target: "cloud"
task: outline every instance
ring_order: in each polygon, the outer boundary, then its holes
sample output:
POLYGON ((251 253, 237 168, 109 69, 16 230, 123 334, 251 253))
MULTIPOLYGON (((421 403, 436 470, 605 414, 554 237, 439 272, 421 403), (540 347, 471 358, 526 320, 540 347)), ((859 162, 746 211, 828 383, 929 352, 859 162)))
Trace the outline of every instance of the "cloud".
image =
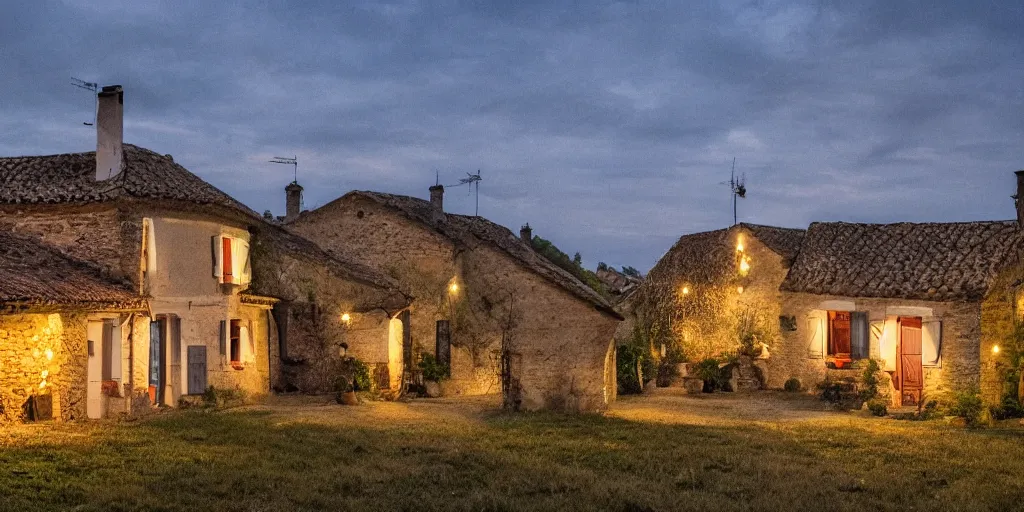
MULTIPOLYGON (((733 157, 751 192, 739 205, 740 220, 800 227, 812 221, 968 220, 1012 217, 1012 171, 1021 167, 1020 140, 1024 139, 1024 39, 1018 36, 1024 17, 1020 3, 803 1, 647 3, 625 2, 301 2, 140 4, 135 2, 43 2, 0 7, 0 84, 5 90, 0 121, 0 154, 11 155, 91 150, 95 135, 81 123, 92 115, 91 97, 68 83, 71 76, 126 87, 126 140, 166 154, 257 210, 282 211, 290 170, 267 162, 269 156, 297 155, 308 206, 323 204, 353 188, 426 196, 438 173, 445 184, 481 169, 480 213, 513 229, 526 222, 568 252, 580 251, 589 266, 599 261, 648 269, 681 234, 727 226, 733 219, 727 181, 733 157)), ((471 214, 475 201, 465 188, 449 189, 446 207, 471 214)))

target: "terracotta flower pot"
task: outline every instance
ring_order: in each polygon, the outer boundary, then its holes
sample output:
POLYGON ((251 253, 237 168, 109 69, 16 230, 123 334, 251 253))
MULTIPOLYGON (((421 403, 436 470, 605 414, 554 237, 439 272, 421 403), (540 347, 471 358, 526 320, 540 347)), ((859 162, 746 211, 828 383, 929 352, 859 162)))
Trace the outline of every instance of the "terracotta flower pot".
POLYGON ((359 401, 357 396, 354 391, 347 391, 339 394, 337 398, 338 403, 345 405, 358 405, 359 401))
POLYGON ((439 383, 435 381, 431 381, 427 380, 429 381, 424 381, 424 390, 427 396, 431 398, 436 398, 442 396, 442 391, 441 387, 439 383))

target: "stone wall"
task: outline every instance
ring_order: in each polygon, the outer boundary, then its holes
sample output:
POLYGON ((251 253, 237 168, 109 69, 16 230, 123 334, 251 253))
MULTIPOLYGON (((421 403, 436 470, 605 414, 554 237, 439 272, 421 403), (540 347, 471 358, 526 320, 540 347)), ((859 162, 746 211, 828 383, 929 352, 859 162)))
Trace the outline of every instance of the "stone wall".
POLYGON ((513 356, 513 377, 520 383, 521 408, 529 410, 544 409, 575 411, 596 411, 604 409, 615 397, 615 382, 613 336, 619 321, 519 265, 512 258, 488 245, 461 253, 459 258, 463 287, 457 301, 466 301, 467 318, 473 323, 465 330, 470 339, 460 339, 460 329, 453 324, 453 344, 469 355, 474 343, 477 351, 487 354, 487 361, 494 361, 489 379, 498 379, 502 335, 510 337, 513 356))
MULTIPOLYGON (((616 334, 616 339, 621 343, 630 339, 633 334, 624 330, 626 326, 636 323, 656 345, 664 342, 670 350, 672 344, 677 344, 685 361, 696 361, 735 353, 740 346, 741 338, 746 334, 756 334, 758 341, 772 348, 779 340, 778 317, 781 310, 781 296, 779 289, 788 269, 783 258, 755 238, 745 228, 737 227, 729 233, 727 250, 721 251, 728 260, 720 263, 729 270, 725 272, 711 271, 705 268, 688 269, 686 262, 681 262, 678 268, 668 269, 661 275, 651 275, 627 301, 630 316, 616 334), (749 268, 744 271, 739 264, 744 257, 749 268), (744 247, 742 252, 735 250, 740 243, 744 247)), ((660 346, 654 346, 655 352, 660 352, 660 346)))
MULTIPOLYGON (((413 358, 414 368, 420 353, 435 353, 436 321, 448 319, 451 307, 449 286, 457 276, 454 245, 444 237, 369 200, 360 198, 353 200, 337 201, 314 212, 308 213, 288 226, 294 231, 316 242, 322 247, 371 265, 396 278, 415 299, 410 307, 410 334, 414 353, 413 358)), ((485 351, 474 356, 465 350, 453 347, 451 392, 459 394, 473 394, 497 392, 494 365, 485 351)))
POLYGON ((415 298, 410 313, 414 363, 421 353, 435 354, 436 321, 450 320, 452 336, 452 379, 445 384, 445 391, 454 394, 500 393, 500 348, 503 333, 512 335, 516 349, 515 373, 522 388, 522 407, 529 409, 547 408, 577 410, 599 410, 614 398, 614 355, 609 357, 613 334, 618 321, 526 269, 503 252, 483 243, 475 247, 456 247, 452 241, 390 209, 363 198, 346 198, 304 215, 289 227, 326 248, 356 258, 386 271, 401 282, 415 298))
POLYGON ((33 395, 50 394, 53 398, 54 416, 66 420, 85 418, 85 394, 87 351, 84 320, 83 315, 63 315, 53 314, 0 315, 0 406, 3 410, 0 418, 20 419, 25 402, 33 395))
POLYGON ((1024 268, 1016 266, 1007 269, 998 276, 990 286, 989 292, 981 305, 980 375, 980 389, 983 399, 988 403, 997 404, 1007 390, 1003 375, 1011 368, 1010 353, 1007 348, 1019 343, 1015 338, 1017 327, 1021 321, 1021 315, 1024 311, 1024 294, 1021 293, 1020 284, 1024 278, 1024 268), (994 352, 994 347, 1000 347, 1000 352, 994 352))
POLYGON ((28 206, 19 208, 9 205, 0 210, 0 229, 6 229, 16 233, 31 235, 77 259, 95 263, 114 279, 125 279, 137 284, 139 276, 139 247, 134 247, 133 241, 124 239, 126 235, 141 237, 141 219, 134 219, 121 213, 112 205, 103 205, 46 207, 28 206))
POLYGON ((786 380, 794 377, 800 379, 805 388, 811 389, 827 376, 860 378, 861 370, 827 370, 825 357, 809 358, 808 351, 809 324, 812 311, 823 311, 841 308, 868 312, 868 322, 884 325, 882 338, 872 334, 870 338, 870 357, 880 361, 880 366, 891 374, 895 371, 895 361, 890 361, 884 355, 891 352, 891 348, 883 349, 882 344, 894 346, 896 333, 895 320, 898 316, 920 316, 926 320, 933 319, 942 321, 941 358, 937 367, 924 367, 924 392, 926 399, 946 399, 952 391, 978 388, 980 367, 979 350, 982 329, 980 304, 975 302, 940 302, 913 300, 841 297, 794 293, 783 293, 782 314, 795 317, 796 330, 782 332, 781 342, 773 349, 765 362, 767 383, 771 388, 781 388, 786 380))

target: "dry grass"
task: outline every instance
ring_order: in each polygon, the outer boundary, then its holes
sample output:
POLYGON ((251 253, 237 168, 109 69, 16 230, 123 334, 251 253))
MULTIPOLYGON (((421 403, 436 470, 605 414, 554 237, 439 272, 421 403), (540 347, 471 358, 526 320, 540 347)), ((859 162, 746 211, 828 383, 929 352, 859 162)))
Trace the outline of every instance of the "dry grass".
POLYGON ((185 411, 165 414, 132 424, 103 423, 19 427, 0 433, 0 509, 7 510, 473 510, 1001 510, 1020 509, 1024 490, 1024 431, 1010 427, 969 432, 936 422, 914 423, 821 412, 818 403, 771 393, 748 398, 722 395, 706 398, 663 395, 623 399, 609 416, 574 417, 549 414, 506 415, 489 411, 490 400, 422 401, 410 403, 373 403, 347 408, 309 399, 277 399, 270 405, 217 413, 185 411))

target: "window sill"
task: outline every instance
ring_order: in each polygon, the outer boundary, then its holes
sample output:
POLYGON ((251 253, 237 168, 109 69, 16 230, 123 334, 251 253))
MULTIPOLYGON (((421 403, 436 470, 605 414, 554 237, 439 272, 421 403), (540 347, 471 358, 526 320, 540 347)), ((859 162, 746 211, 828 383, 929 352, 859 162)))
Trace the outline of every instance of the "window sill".
POLYGON ((233 369, 238 370, 244 370, 245 367, 243 363, 237 362, 231 362, 230 365, 233 369))

